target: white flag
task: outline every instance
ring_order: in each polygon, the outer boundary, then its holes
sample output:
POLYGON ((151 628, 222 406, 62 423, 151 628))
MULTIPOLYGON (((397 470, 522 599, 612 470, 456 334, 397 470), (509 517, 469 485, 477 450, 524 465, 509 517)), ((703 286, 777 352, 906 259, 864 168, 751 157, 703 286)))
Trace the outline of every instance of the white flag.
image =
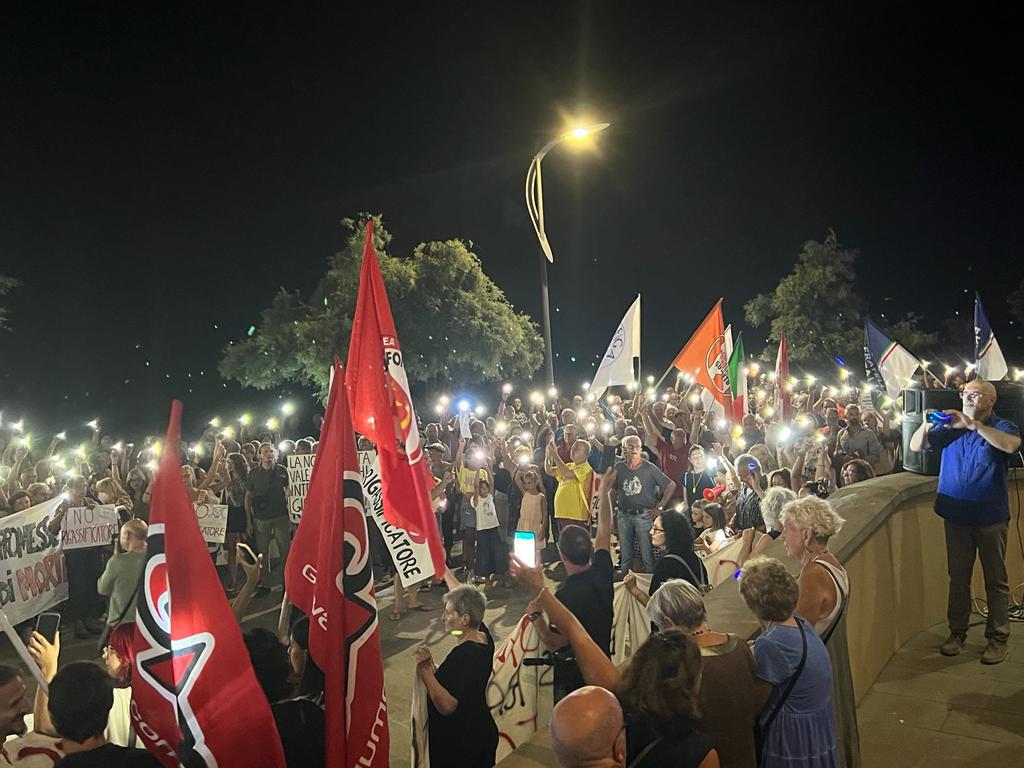
POLYGON ((633 367, 633 357, 640 357, 640 295, 636 299, 626 313, 618 327, 597 370, 589 391, 598 399, 609 386, 618 385, 627 385, 636 382, 633 367))

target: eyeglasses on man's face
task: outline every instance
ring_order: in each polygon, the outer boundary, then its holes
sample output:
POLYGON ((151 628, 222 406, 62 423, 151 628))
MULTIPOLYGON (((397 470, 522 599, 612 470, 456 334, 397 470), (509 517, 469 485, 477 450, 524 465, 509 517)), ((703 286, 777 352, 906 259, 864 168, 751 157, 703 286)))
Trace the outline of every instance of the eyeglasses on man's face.
POLYGON ((979 391, 965 391, 961 393, 962 400, 969 402, 976 402, 989 397, 986 393, 979 391))

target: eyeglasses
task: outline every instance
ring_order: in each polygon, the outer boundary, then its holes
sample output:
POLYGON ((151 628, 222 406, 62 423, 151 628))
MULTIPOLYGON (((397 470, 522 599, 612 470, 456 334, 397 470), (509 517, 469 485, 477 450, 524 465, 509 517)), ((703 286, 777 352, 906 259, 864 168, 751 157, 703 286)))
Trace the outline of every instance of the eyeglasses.
POLYGON ((653 533, 660 532, 664 532, 664 528, 657 526, 652 526, 650 530, 653 533))
POLYGON ((969 402, 975 402, 984 398, 988 396, 986 393, 978 391, 965 391, 961 393, 962 399, 969 402))

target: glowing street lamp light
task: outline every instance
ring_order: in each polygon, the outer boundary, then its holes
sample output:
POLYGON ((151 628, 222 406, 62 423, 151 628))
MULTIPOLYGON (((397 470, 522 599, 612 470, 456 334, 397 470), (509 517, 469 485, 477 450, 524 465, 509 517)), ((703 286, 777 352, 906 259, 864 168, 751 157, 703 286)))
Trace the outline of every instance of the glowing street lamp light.
POLYGON ((286 402, 281 405, 281 411, 284 416, 288 416, 292 415, 295 411, 295 405, 291 402, 286 402))
POLYGON ((542 314, 545 349, 545 372, 548 385, 554 386, 553 359, 547 273, 547 262, 553 263, 553 253, 546 235, 544 217, 541 165, 543 159, 551 150, 566 140, 582 141, 608 128, 610 123, 598 123, 587 126, 577 126, 555 137, 537 151, 530 163, 526 179, 525 194, 528 211, 541 248, 540 259, 542 306, 542 314))

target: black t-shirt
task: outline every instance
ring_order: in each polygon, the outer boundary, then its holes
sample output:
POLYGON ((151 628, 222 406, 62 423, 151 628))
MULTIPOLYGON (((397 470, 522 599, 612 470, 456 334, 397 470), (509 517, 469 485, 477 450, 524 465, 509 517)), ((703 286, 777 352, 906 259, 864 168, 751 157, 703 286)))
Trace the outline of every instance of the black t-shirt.
POLYGON ((298 768, 302 766, 323 765, 325 761, 325 715, 321 708, 307 699, 294 699, 270 705, 278 731, 287 765, 291 768, 298 768))
POLYGON ((464 642, 454 647, 436 671, 437 680, 459 703, 450 715, 442 715, 427 697, 430 756, 431 766, 463 766, 467 768, 490 768, 494 763, 498 740, 498 732, 486 700, 486 691, 491 673, 494 651, 494 642, 485 626, 480 626, 487 639, 487 645, 474 642, 464 642))
POLYGON ((611 640, 614 569, 609 551, 604 548, 594 551, 591 567, 586 571, 568 576, 554 595, 573 613, 593 640, 606 654, 611 655, 611 640))
POLYGON ((260 464, 251 470, 246 481, 246 488, 252 493, 252 508, 254 518, 266 520, 287 516, 288 512, 288 505, 286 497, 286 490, 288 486, 288 477, 286 468, 278 464, 274 464, 270 469, 264 469, 260 464))
POLYGON ((649 594, 652 595, 665 582, 672 579, 683 579, 699 589, 707 580, 705 569, 700 559, 692 550, 688 553, 667 553, 659 559, 655 566, 650 585, 649 594), (683 558, 683 563, 677 558, 683 558))
POLYGON ((109 743, 88 751, 70 754, 54 765, 56 768, 161 768, 161 763, 146 750, 136 749, 130 749, 109 743))
POLYGON ((688 498, 688 503, 692 505, 694 501, 702 500, 704 490, 711 489, 715 487, 714 475, 705 468, 699 474, 692 471, 686 472, 683 476, 682 483, 688 498))

